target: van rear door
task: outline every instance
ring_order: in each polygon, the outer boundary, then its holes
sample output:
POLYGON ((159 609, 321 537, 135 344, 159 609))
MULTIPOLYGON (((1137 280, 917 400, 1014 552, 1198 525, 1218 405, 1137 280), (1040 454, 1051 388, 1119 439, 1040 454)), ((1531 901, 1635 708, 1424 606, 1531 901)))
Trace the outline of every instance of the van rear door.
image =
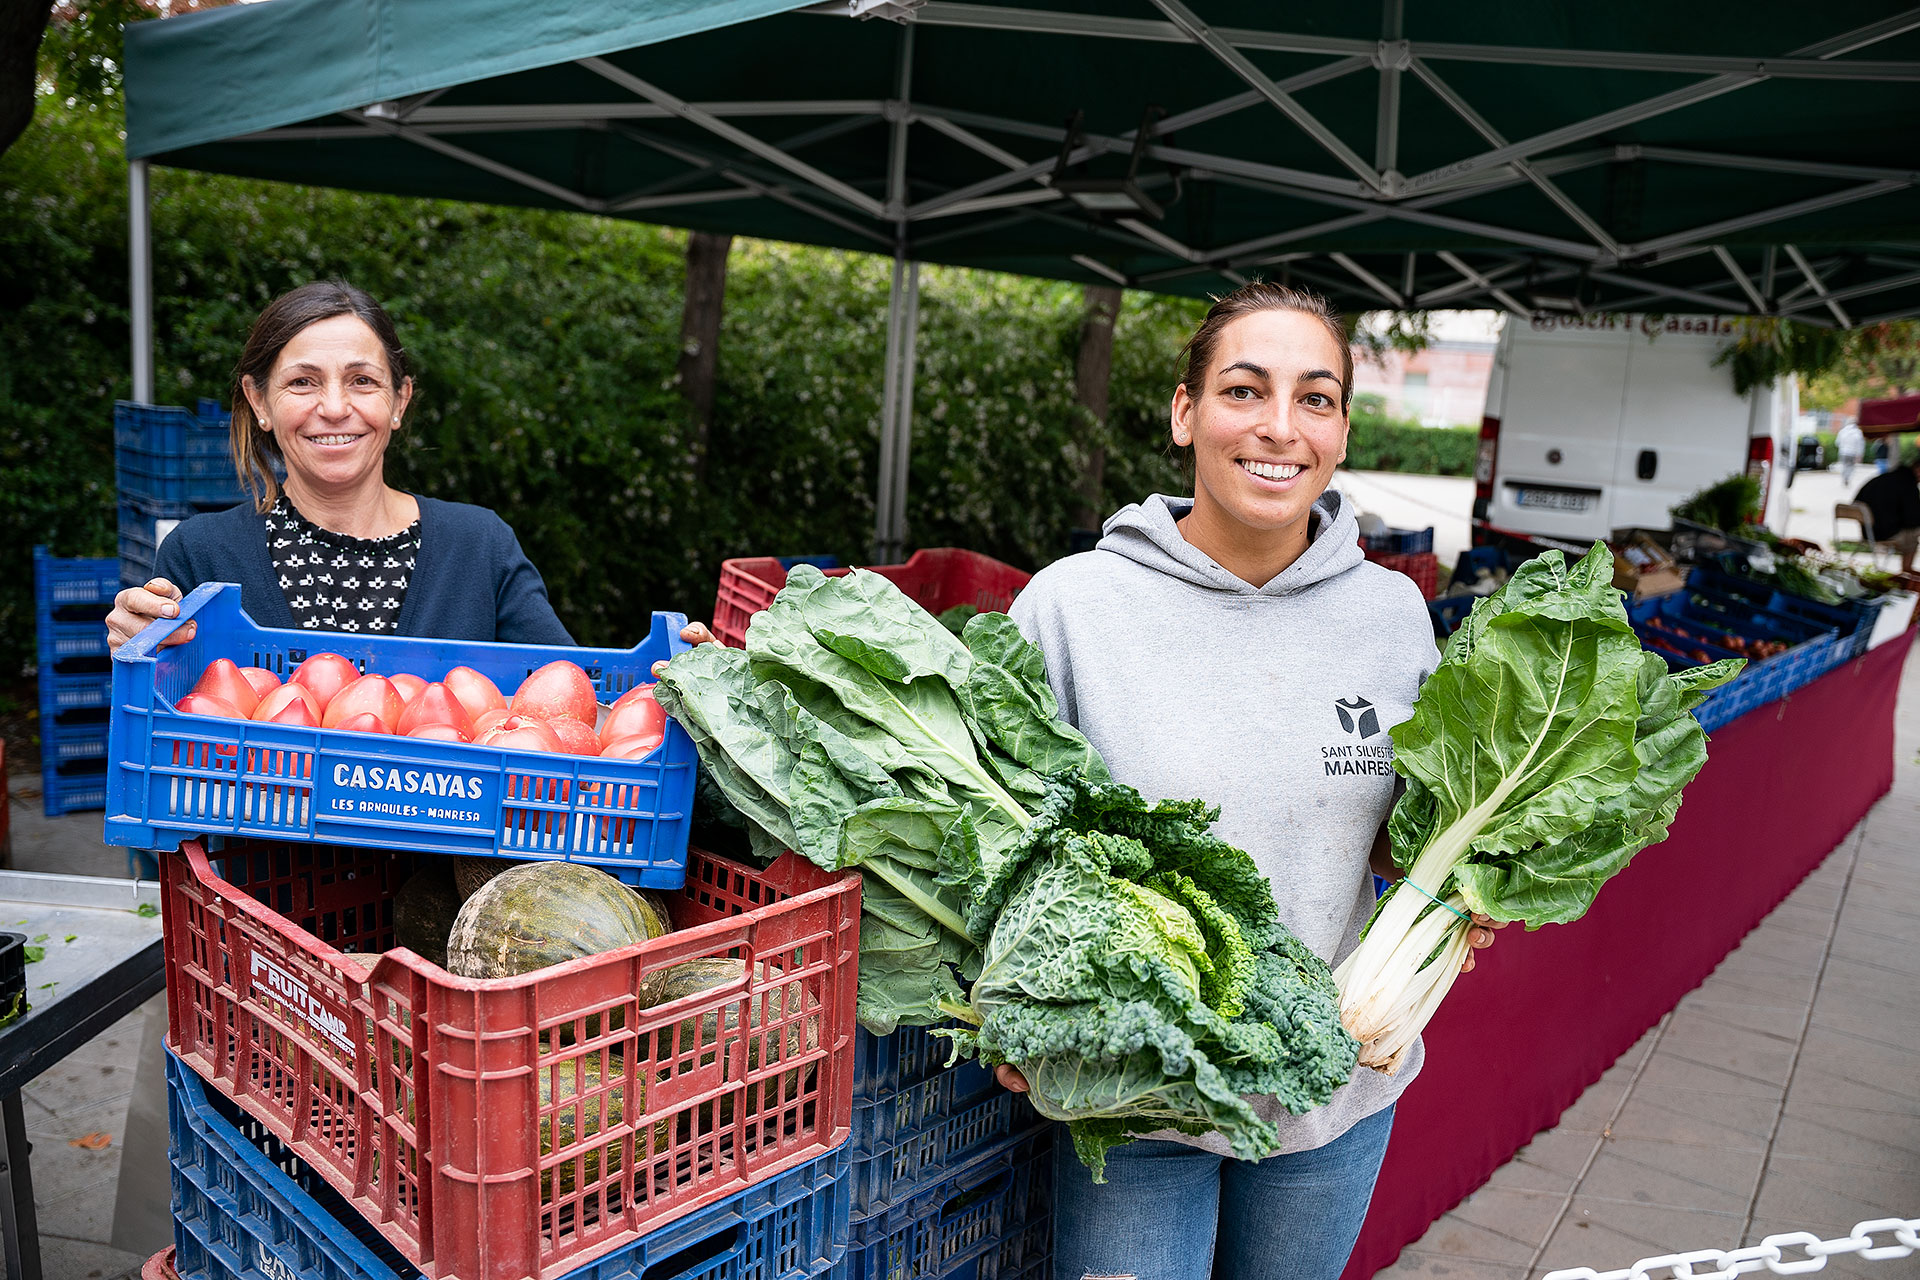
POLYGON ((1608 491, 1616 474, 1630 344, 1633 340, 1630 318, 1614 315, 1536 317, 1533 321, 1510 320, 1503 336, 1503 370, 1497 466, 1487 520, 1495 528, 1584 542, 1607 537, 1611 527, 1608 491))
POLYGON ((1612 470, 1611 527, 1667 528, 1671 524, 1670 509, 1695 491, 1747 469, 1750 422, 1755 408, 1749 398, 1734 394, 1730 371, 1712 361, 1736 337, 1732 324, 1724 318, 1702 316, 1634 317, 1635 331, 1629 343, 1625 402, 1617 464, 1612 470))

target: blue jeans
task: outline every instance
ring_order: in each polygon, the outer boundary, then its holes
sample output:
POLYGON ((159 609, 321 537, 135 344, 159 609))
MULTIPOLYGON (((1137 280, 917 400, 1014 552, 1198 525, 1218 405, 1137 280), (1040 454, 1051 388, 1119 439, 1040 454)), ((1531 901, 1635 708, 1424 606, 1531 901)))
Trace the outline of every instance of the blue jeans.
POLYGON ((1168 1141, 1138 1140, 1109 1151, 1105 1184, 1095 1185, 1063 1132, 1055 1149, 1055 1280, 1114 1277, 1157 1280, 1338 1280, 1359 1234, 1391 1130, 1392 1107, 1363 1120, 1325 1147, 1247 1162, 1168 1141))

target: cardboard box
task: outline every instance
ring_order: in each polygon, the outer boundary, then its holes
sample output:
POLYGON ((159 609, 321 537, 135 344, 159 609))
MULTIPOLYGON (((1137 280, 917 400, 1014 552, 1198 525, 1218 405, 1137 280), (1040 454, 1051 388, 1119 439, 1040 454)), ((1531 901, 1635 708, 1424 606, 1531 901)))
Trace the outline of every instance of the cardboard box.
POLYGON ((1614 586, 1640 600, 1655 598, 1680 590, 1686 583, 1686 574, 1667 551, 1645 533, 1637 532, 1624 540, 1611 544, 1614 558, 1614 586))

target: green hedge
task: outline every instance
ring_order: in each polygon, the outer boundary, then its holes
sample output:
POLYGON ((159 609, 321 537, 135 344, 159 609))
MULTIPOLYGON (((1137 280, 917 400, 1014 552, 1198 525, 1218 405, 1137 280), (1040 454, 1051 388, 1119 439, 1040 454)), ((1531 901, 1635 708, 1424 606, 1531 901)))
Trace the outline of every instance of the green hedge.
POLYGON ((1427 428, 1414 424, 1363 416, 1357 411, 1353 414, 1346 465, 1351 469, 1407 472, 1451 476, 1472 475, 1478 448, 1478 429, 1474 427, 1427 428))

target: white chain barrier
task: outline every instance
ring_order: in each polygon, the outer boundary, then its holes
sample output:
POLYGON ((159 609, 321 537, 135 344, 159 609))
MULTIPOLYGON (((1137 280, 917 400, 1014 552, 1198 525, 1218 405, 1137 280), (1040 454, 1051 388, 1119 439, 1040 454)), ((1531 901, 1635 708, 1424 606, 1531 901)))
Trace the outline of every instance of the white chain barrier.
POLYGON ((1758 1244, 1730 1251, 1709 1248, 1641 1259, 1628 1268, 1603 1272, 1584 1267, 1552 1271, 1543 1280, 1717 1280, 1732 1280, 1736 1276, 1764 1272, 1779 1275, 1811 1274, 1823 1270, 1829 1257, 1846 1254, 1874 1261, 1905 1258, 1920 1251, 1920 1218, 1887 1218, 1858 1222, 1847 1236, 1825 1241, 1812 1232, 1801 1231, 1770 1235, 1758 1244), (1890 1234, 1894 1243, 1876 1244, 1873 1236, 1878 1233, 1890 1234), (1797 1250, 1802 1257, 1788 1257, 1789 1250, 1797 1250))

